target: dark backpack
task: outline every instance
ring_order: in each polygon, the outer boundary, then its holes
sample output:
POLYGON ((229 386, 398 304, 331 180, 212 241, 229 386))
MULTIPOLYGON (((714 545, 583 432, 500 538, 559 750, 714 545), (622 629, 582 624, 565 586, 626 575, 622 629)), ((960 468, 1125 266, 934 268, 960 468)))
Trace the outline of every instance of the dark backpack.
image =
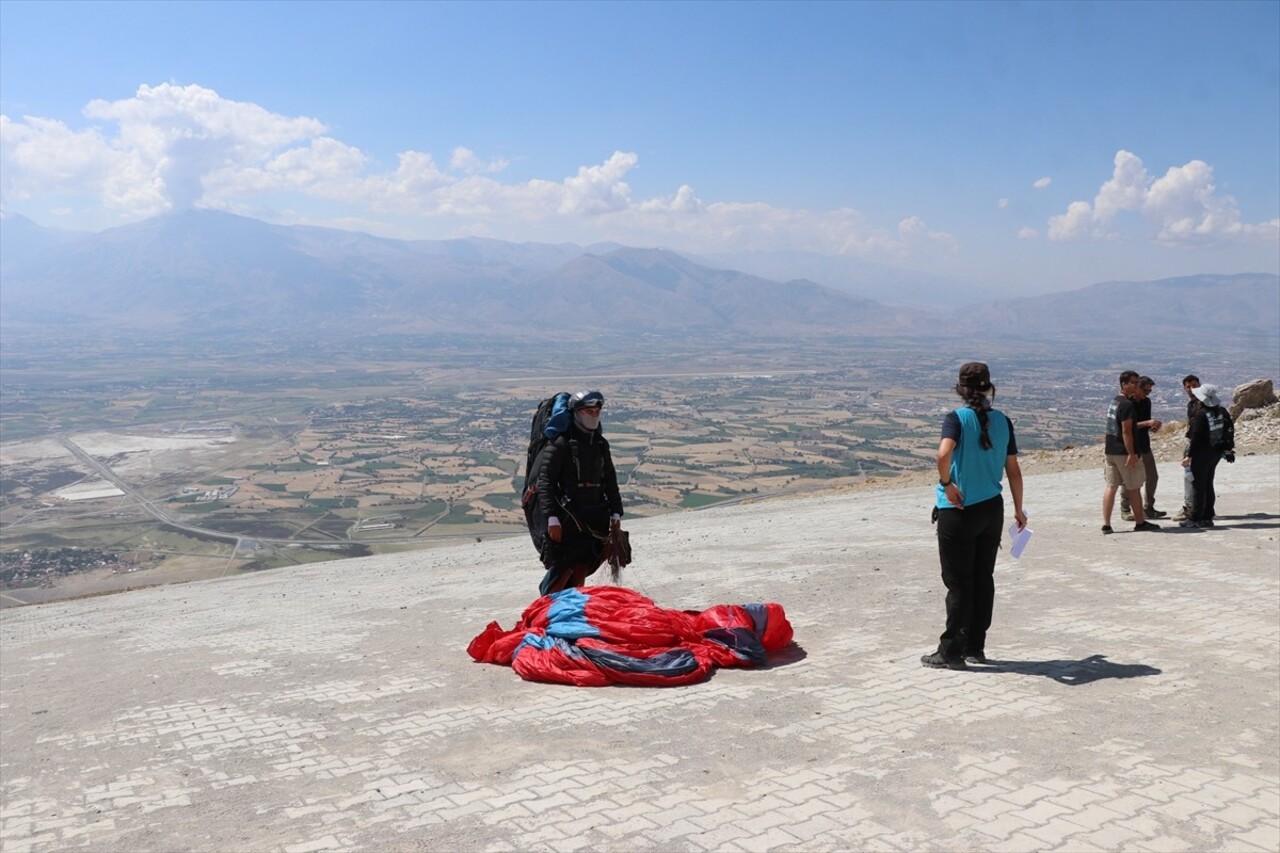
POLYGON ((537 478, 544 460, 544 450, 550 442, 569 429, 572 417, 569 407, 569 392, 560 392, 540 402, 532 418, 529 443, 527 450, 525 475, 521 492, 523 509, 527 524, 538 545, 543 531, 534 522, 534 513, 537 508, 537 478))
POLYGON ((1234 450, 1234 425, 1226 409, 1221 407, 1203 409, 1207 420, 1210 447, 1223 453, 1234 450))

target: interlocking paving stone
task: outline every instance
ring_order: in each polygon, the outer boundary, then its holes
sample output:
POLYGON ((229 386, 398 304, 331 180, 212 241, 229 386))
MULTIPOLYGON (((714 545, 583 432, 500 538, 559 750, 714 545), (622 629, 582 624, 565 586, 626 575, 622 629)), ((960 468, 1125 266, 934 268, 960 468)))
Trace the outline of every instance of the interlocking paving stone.
POLYGON ((624 580, 664 606, 684 608, 763 600, 782 602, 796 627, 797 646, 762 670, 722 670, 703 684, 664 689, 584 689, 524 683, 508 669, 472 664, 464 647, 492 619, 510 626, 533 597, 540 574, 526 539, 497 540, 0 612, 0 849, 7 853, 58 851, 592 850, 719 851, 815 850, 1275 851, 1280 841, 1280 459, 1248 456, 1219 472, 1221 525, 1213 533, 1102 537, 1096 534, 1100 471, 1027 477, 1036 538, 1021 562, 1000 555, 990 665, 963 672, 925 670, 918 662, 941 628, 943 593, 928 514, 930 489, 862 492, 727 507, 631 523, 637 557, 624 580))

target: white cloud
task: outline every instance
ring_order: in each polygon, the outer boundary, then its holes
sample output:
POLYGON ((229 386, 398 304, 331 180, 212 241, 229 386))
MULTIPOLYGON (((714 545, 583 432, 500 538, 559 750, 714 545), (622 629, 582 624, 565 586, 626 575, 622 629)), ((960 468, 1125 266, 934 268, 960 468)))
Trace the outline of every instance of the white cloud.
POLYGON ((20 122, 0 114, 0 188, 5 198, 26 199, 37 193, 62 193, 80 190, 96 195, 101 194, 108 175, 124 166, 124 158, 107 144, 97 129, 74 131, 61 122, 25 115, 20 122))
MULTIPOLYGON (((916 242, 922 240, 943 251, 949 253, 959 250, 959 244, 955 237, 949 233, 930 229, 919 216, 911 216, 899 222, 899 234, 903 239, 902 250, 908 250, 916 242)), ((909 251, 899 251, 904 257, 909 251)))
POLYGON ((580 167, 577 175, 564 181, 565 190, 561 195, 559 210, 562 214, 583 214, 590 215, 625 210, 630 206, 631 196, 630 188, 622 179, 639 160, 635 153, 615 151, 608 161, 598 166, 580 167))
POLYGON ((1101 185, 1093 202, 1072 201, 1064 213, 1050 218, 1047 231, 1051 240, 1071 240, 1083 238, 1110 239, 1117 237, 1116 220, 1122 213, 1134 213, 1146 224, 1149 238, 1168 245, 1200 245, 1280 239, 1280 219, 1254 224, 1242 223, 1235 197, 1217 194, 1212 166, 1195 159, 1180 167, 1171 167, 1164 176, 1153 180, 1140 158, 1122 149, 1115 156, 1112 176, 1101 185))
POLYGON ((900 221, 898 227, 899 234, 904 237, 917 236, 926 233, 924 222, 917 216, 912 216, 900 221))
POLYGON ((474 152, 467 148, 459 146, 454 149, 450 163, 452 169, 470 174, 485 173, 497 173, 505 170, 509 164, 504 158, 495 158, 487 162, 481 160, 474 152))
POLYGON ((154 87, 142 85, 133 98, 113 102, 94 100, 84 109, 87 117, 116 123, 120 129, 112 147, 124 153, 129 166, 108 183, 108 201, 128 210, 137 206, 187 208, 202 200, 205 177, 223 170, 236 170, 264 160, 286 146, 318 137, 326 128, 317 119, 280 117, 254 104, 225 100, 212 90, 193 85, 162 84, 154 87), (138 196, 135 189, 141 182, 147 185, 147 193, 138 196))
POLYGON ((346 194, 337 188, 349 188, 359 183, 367 158, 358 150, 325 136, 310 141, 305 147, 290 148, 267 160, 259 167, 226 168, 210 170, 203 182, 210 200, 227 199, 245 193, 283 189, 294 189, 331 197, 346 194))
POLYGON ((1093 210, 1087 202, 1077 201, 1069 204, 1067 211, 1063 214, 1051 217, 1048 222, 1048 235, 1051 240, 1059 241, 1075 239, 1086 233, 1094 221, 1093 210))
POLYGON ((1039 232, 1029 227, 1023 226, 1025 227, 1020 228, 1017 234, 1018 238, 1026 240, 1038 238, 1039 232))
POLYGON ((1093 203, 1093 217, 1103 224, 1110 223, 1119 211, 1136 211, 1142 209, 1147 187, 1150 183, 1150 178, 1140 158, 1127 151, 1121 150, 1115 155, 1113 173, 1111 178, 1102 184, 1093 203))
POLYGON ((112 209, 126 220, 193 206, 228 210, 278 221, 361 222, 365 230, 407 236, 446 233, 483 233, 510 239, 614 240, 640 245, 661 245, 695 251, 782 248, 924 262, 953 256, 960 246, 952 234, 928 227, 920 217, 909 216, 894 226, 878 226, 852 208, 823 211, 781 208, 758 202, 705 201, 686 183, 670 194, 638 199, 626 179, 640 160, 635 152, 615 151, 601 163, 583 165, 564 178, 503 182, 497 176, 509 166, 504 158, 487 158, 462 145, 452 148, 445 165, 426 151, 402 150, 393 169, 378 170, 363 151, 329 135, 329 129, 317 119, 276 115, 255 104, 229 100, 200 85, 141 85, 132 97, 116 101, 94 100, 83 110, 90 126, 80 130, 43 117, 0 118, 0 201, 56 195, 58 204, 81 198, 84 207, 112 209), (326 201, 326 219, 315 215, 316 201, 326 201))
POLYGON ((1046 176, 1038 179, 1033 183, 1033 187, 1038 190, 1049 187, 1052 183, 1052 177, 1046 176))
POLYGON ((1009 198, 1001 198, 997 200, 996 205, 998 209, 1007 209, 1010 203, 1009 198))

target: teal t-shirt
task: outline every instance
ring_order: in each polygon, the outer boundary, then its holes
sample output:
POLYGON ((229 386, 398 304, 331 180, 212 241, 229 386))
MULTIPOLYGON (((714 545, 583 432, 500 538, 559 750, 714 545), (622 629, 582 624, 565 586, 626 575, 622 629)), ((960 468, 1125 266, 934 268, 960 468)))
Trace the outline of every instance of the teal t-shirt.
MULTIPOLYGON (((986 451, 981 446, 981 426, 977 413, 967 406, 954 410, 960 422, 961 432, 951 459, 950 480, 958 485, 966 507, 1001 495, 1004 469, 1007 457, 1011 451, 1012 428, 1006 416, 998 410, 993 409, 988 412, 988 432, 992 447, 986 451)), ((955 509, 946 497, 944 486, 938 485, 935 490, 935 506, 940 509, 955 509)))

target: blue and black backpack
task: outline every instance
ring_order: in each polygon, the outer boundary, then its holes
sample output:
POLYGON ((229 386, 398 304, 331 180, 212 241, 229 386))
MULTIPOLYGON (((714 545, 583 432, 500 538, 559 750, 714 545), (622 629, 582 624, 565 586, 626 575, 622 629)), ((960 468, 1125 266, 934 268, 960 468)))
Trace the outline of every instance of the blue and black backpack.
POLYGON ((521 491, 522 497, 521 501, 526 521, 535 544, 541 550, 541 540, 545 530, 545 519, 536 525, 534 515, 538 508, 537 493, 538 474, 544 462, 544 450, 556 438, 568 430, 573 416, 569 408, 570 396, 569 392, 559 392, 540 402, 532 418, 529 443, 527 450, 525 476, 521 491))

